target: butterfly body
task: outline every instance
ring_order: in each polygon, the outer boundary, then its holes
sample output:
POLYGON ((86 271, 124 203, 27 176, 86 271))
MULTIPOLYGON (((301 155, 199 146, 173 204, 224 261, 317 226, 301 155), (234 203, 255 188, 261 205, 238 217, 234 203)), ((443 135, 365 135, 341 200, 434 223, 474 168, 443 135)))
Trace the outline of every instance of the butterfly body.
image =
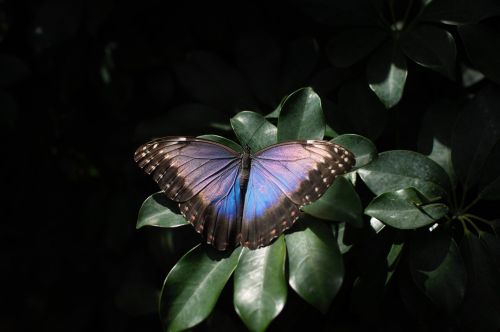
POLYGON ((181 213, 203 236, 206 242, 221 250, 240 244, 253 249, 267 245, 276 237, 292 226, 299 216, 299 208, 320 198, 336 177, 348 171, 354 164, 354 156, 343 147, 326 141, 314 140, 295 141, 279 143, 252 154, 248 148, 239 153, 221 144, 202 139, 182 137, 166 137, 151 141, 138 148, 133 158, 146 173, 151 174, 168 198, 178 202, 181 213))

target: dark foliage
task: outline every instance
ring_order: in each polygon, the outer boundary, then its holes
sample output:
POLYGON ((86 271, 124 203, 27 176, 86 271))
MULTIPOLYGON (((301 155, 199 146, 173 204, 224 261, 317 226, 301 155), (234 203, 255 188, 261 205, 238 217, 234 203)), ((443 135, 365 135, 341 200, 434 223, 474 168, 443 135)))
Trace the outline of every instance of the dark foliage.
MULTIPOLYGON (((2 272, 0 276, 0 331, 161 331, 165 313, 158 317, 158 300, 164 278, 181 257, 200 241, 191 227, 135 229, 142 201, 158 189, 132 162, 134 149, 156 136, 217 134, 235 140, 246 135, 236 122, 256 115, 248 110, 268 116, 269 123, 276 124, 279 111, 297 105, 282 99, 296 91, 320 98, 327 125, 325 138, 350 133, 364 136, 338 136, 339 144, 364 144, 360 149, 370 160, 357 172, 356 193, 348 181, 338 184, 353 197, 345 211, 334 211, 325 218, 343 222, 319 223, 315 218, 305 220, 290 237, 300 238, 301 231, 330 236, 330 224, 337 242, 328 253, 338 263, 341 283, 330 286, 333 301, 317 305, 291 281, 285 307, 268 327, 269 331, 308 329, 334 330, 495 331, 500 327, 500 247, 498 233, 500 110, 500 6, 496 0, 376 0, 332 1, 322 0, 215 2, 84 0, 0 0, 0 107, 3 153, 2 180, 6 212, 0 233, 2 272), (410 206, 419 214, 410 226, 392 218, 387 201, 396 202, 396 214, 410 206), (368 224, 371 216, 387 224, 379 233, 368 224), (421 181, 410 184, 394 177, 399 174, 421 181), (440 227, 429 233, 428 226, 436 219, 440 227)), ((194 331, 244 331, 253 323, 243 322, 233 308, 233 285, 246 281, 240 271, 224 287, 213 312, 194 331)), ((276 242, 274 258, 289 250, 285 276, 276 271, 279 281, 293 274, 293 245, 276 242)), ((277 123, 278 138, 294 134, 277 123)), ((208 251, 197 250, 189 259, 202 259, 208 251)), ((314 248, 325 249, 332 245, 317 241, 314 248)), ((315 217, 325 217, 313 209, 306 212, 315 217)), ((287 292, 282 282, 272 289, 287 292)), ((347 199, 334 191, 334 199, 347 199)), ((285 256, 273 264, 285 264, 285 256)))

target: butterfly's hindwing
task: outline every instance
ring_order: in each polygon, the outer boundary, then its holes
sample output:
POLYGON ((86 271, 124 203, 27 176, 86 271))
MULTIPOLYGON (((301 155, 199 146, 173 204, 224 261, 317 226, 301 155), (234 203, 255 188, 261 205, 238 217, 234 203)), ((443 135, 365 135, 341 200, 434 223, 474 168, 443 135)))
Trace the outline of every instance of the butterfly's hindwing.
POLYGON ((241 192, 239 184, 240 170, 238 165, 232 165, 230 168, 213 177, 212 181, 201 191, 195 196, 189 200, 179 204, 180 211, 187 220, 193 224, 197 232, 201 233, 206 242, 211 244, 219 250, 224 250, 230 246, 234 246, 237 244, 236 239, 240 229, 239 215, 242 204, 241 199, 241 192))
POLYGON ((242 245, 253 249, 267 245, 276 237, 292 226, 299 215, 299 210, 297 205, 287 197, 279 186, 269 177, 268 172, 259 165, 254 163, 251 169, 245 200, 241 229, 241 237, 239 241, 242 245))

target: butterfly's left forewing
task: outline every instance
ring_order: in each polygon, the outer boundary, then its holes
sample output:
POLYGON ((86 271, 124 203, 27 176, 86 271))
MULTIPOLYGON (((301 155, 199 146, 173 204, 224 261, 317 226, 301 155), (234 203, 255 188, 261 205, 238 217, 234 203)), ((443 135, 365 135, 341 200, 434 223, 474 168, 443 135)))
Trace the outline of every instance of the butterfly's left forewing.
POLYGON ((138 148, 135 153, 134 159, 145 172, 152 175, 154 179, 169 198, 179 203, 180 211, 187 220, 192 223, 197 231, 202 234, 206 242, 212 244, 220 250, 224 250, 227 246, 234 245, 239 228, 238 217, 241 213, 241 191, 239 185, 241 158, 240 154, 222 145, 201 139, 181 137, 168 137, 154 140, 138 148))
POLYGON ((325 141, 313 140, 281 143, 267 148, 255 154, 252 159, 250 175, 245 201, 242 224, 242 243, 248 243, 248 247, 258 247, 267 245, 270 241, 292 225, 297 218, 299 207, 310 203, 320 198, 332 183, 337 176, 347 172, 353 167, 355 160, 351 152, 336 144, 325 141))

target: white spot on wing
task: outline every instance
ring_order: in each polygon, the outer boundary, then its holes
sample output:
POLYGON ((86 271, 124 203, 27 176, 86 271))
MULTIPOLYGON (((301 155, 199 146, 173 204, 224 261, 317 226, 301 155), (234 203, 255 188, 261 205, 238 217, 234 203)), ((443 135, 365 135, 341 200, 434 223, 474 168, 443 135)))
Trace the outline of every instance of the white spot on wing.
POLYGON ((157 148, 158 144, 159 143, 155 143, 152 148, 155 149, 157 148))

